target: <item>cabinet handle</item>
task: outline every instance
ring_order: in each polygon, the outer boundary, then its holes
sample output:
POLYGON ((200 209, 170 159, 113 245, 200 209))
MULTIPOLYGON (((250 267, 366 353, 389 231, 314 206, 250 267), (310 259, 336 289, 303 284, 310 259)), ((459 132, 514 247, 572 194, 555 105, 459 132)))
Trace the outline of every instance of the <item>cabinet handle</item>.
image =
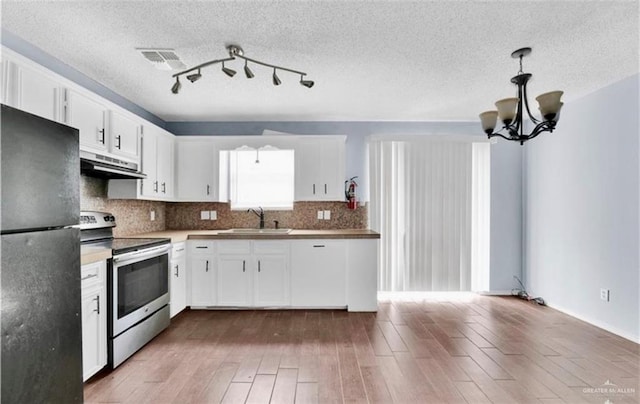
POLYGON ((119 135, 115 137, 117 141, 116 146, 116 148, 121 149, 121 136, 119 135))
POLYGON ((324 193, 327 194, 327 184, 324 184, 324 193))
POLYGON ((105 143, 105 129, 103 128, 98 130, 98 133, 101 134, 100 138, 98 140, 100 143, 104 145, 105 143))
POLYGON ((315 196, 316 190, 315 184, 312 185, 313 189, 313 193, 315 196))
POLYGON ((94 309, 94 312, 97 312, 98 316, 100 313, 100 296, 98 295, 92 300, 96 301, 96 309, 94 309))
POLYGON ((209 262, 210 261, 206 260, 206 272, 210 271, 209 270, 209 262))
POLYGON ((323 248, 326 246, 324 245, 313 245, 314 248, 323 248))
POLYGON ((206 193, 208 195, 210 195, 210 185, 207 184, 206 193))
POLYGON ((246 262, 247 261, 243 260, 243 272, 245 272, 246 268, 246 262))
MULTIPOLYGON (((182 249, 177 249, 176 252, 180 252, 184 251, 184 248, 180 248, 182 249)), ((201 247, 195 247, 198 248, 203 248, 201 247)))
POLYGON ((153 188, 154 192, 158 193, 156 192, 158 192, 158 181, 154 181, 154 190, 153 188))
POLYGON ((176 265, 175 268, 176 271, 174 275, 177 277, 179 277, 179 265, 176 265))
MULTIPOLYGON (((199 249, 206 249, 209 247, 205 246, 197 246, 194 248, 199 249)), ((181 250, 180 250, 178 251, 183 251, 181 250)))
POLYGON ((83 281, 91 278, 99 276, 96 274, 90 274, 86 276, 81 278, 81 281, 83 281))
POLYGON ((258 272, 262 271, 261 270, 261 263, 259 259, 258 261, 258 272))
POLYGON ((166 184, 164 181, 162 184, 162 193, 166 193, 166 184))

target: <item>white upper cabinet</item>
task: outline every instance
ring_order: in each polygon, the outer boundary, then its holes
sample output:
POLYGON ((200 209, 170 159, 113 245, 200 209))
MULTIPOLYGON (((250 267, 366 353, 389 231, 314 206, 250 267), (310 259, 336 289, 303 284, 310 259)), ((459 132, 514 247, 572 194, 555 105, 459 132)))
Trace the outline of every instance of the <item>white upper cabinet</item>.
POLYGON ((139 142, 141 127, 141 121, 135 118, 118 111, 110 110, 110 138, 111 144, 110 151, 114 154, 138 161, 140 157, 140 149, 139 142))
POLYGON ((142 128, 141 151, 142 149, 141 168, 147 178, 139 180, 109 180, 108 197, 115 199, 142 199, 172 201, 174 193, 174 136, 170 133, 149 123, 142 128))
POLYGON ((15 106, 27 112, 55 121, 62 122, 63 118, 61 112, 61 88, 59 83, 48 75, 36 69, 24 66, 16 65, 17 84, 14 88, 15 94, 15 106))
POLYGON ((24 65, 3 56, 2 65, 2 102, 15 108, 52 120, 60 122, 64 121, 62 105, 62 89, 60 84, 51 73, 47 73, 46 69, 24 65))
POLYGON ((317 137, 303 137, 298 139, 295 150, 295 201, 310 201, 325 200, 340 201, 344 200, 345 162, 345 136, 319 136, 317 137))
POLYGON ((177 138, 176 143, 177 150, 176 157, 176 174, 177 192, 176 199, 180 201, 205 202, 206 201, 221 201, 221 193, 219 189, 219 176, 220 172, 219 165, 219 153, 214 141, 214 139, 192 138, 177 138))
POLYGON ((80 145, 97 152, 104 152, 108 150, 108 147, 105 121, 107 110, 106 106, 95 99, 73 90, 66 90, 66 124, 78 129, 80 134, 80 145))

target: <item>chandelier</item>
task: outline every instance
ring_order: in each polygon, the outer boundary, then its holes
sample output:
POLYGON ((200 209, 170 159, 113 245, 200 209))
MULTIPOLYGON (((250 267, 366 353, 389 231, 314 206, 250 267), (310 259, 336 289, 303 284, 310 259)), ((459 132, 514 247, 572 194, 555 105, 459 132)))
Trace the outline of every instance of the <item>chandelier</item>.
POLYGON ((517 75, 511 78, 511 82, 517 86, 517 97, 501 99, 495 103, 497 111, 487 111, 480 114, 482 127, 489 139, 497 135, 507 140, 520 142, 521 146, 526 141, 534 138, 544 131, 553 132, 559 119, 559 114, 563 104, 560 99, 564 91, 553 91, 542 94, 537 97, 541 118, 537 119, 531 114, 527 98, 527 84, 533 74, 523 72, 522 65, 523 57, 529 55, 532 50, 529 46, 515 51, 510 56, 519 59, 520 69, 517 75), (535 126, 530 134, 525 134, 523 121, 525 109, 530 120, 535 126), (502 130, 494 132, 498 116, 503 124, 502 130), (505 133, 501 133, 504 129, 505 133))
POLYGON ((281 81, 277 74, 277 70, 284 71, 300 75, 299 83, 303 86, 309 88, 313 87, 314 81, 303 79, 307 74, 304 72, 280 66, 259 61, 245 56, 242 48, 237 45, 226 45, 229 55, 227 58, 217 59, 202 63, 186 70, 179 72, 173 75, 176 80, 171 89, 172 94, 178 94, 181 87, 180 76, 186 75, 186 79, 193 83, 202 78, 201 69, 216 64, 221 63, 221 69, 227 76, 232 77, 236 74, 236 71, 225 66, 225 62, 233 61, 237 58, 241 58, 245 61, 244 70, 246 76, 249 80, 255 76, 249 67, 248 62, 268 67, 273 69, 272 79, 273 85, 277 86, 281 84, 281 81))

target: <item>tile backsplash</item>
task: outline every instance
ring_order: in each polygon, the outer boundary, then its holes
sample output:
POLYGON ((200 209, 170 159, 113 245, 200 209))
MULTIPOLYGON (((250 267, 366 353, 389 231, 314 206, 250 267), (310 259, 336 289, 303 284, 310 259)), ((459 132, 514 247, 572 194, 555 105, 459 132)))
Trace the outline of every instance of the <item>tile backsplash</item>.
POLYGON ((108 180, 90 177, 82 175, 80 186, 81 199, 80 201, 82 210, 88 210, 103 211, 113 213, 117 220, 117 226, 114 230, 114 236, 119 237, 134 234, 165 230, 166 228, 166 203, 153 201, 111 199, 107 199, 108 180), (152 210, 155 212, 155 221, 150 220, 152 210))
MULTIPOLYGON (((229 203, 200 202, 196 203, 186 202, 164 202, 133 200, 107 199, 107 180, 81 175, 81 209, 111 212, 116 216, 118 225, 114 230, 115 237, 122 237, 127 235, 172 229, 201 230, 258 227, 259 219, 255 214, 245 211, 231 211, 229 203), (201 220, 201 211, 216 211, 218 220, 201 220), (150 219, 151 211, 155 211, 155 221, 150 219)), ((265 211, 265 227, 273 228, 277 219, 280 228, 309 229, 364 229, 368 227, 368 205, 360 206, 355 210, 348 210, 345 202, 295 202, 293 210, 285 211, 265 211), (317 218, 317 211, 330 211, 330 220, 321 220, 317 218)))
MULTIPOLYGON (((278 220, 280 228, 309 229, 364 229, 368 227, 367 206, 360 206, 355 210, 348 210, 345 202, 295 202, 293 210, 285 211, 265 211, 265 227, 270 228, 276 227, 274 221, 278 220), (324 220, 317 219, 317 211, 330 211, 330 220, 324 220)), ((231 211, 229 203, 188 203, 183 202, 179 203, 167 203, 167 229, 187 229, 210 230, 236 228, 254 228, 259 226, 259 218, 254 214, 245 210, 237 211, 231 211), (216 211, 218 220, 201 220, 201 211, 216 211)))

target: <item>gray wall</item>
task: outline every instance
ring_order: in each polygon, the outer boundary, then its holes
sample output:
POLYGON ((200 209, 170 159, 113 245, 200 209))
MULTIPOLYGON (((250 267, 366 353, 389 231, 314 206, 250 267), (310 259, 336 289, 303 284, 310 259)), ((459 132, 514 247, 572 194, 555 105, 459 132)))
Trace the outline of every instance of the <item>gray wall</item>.
POLYGON ((525 236, 526 276, 530 292, 543 297, 549 305, 636 341, 640 339, 640 303, 639 212, 640 208, 639 191, 640 178, 639 169, 639 129, 638 74, 565 105, 557 131, 552 134, 545 134, 526 145, 525 224, 525 236), (600 300, 600 288, 610 289, 610 303, 600 300))

